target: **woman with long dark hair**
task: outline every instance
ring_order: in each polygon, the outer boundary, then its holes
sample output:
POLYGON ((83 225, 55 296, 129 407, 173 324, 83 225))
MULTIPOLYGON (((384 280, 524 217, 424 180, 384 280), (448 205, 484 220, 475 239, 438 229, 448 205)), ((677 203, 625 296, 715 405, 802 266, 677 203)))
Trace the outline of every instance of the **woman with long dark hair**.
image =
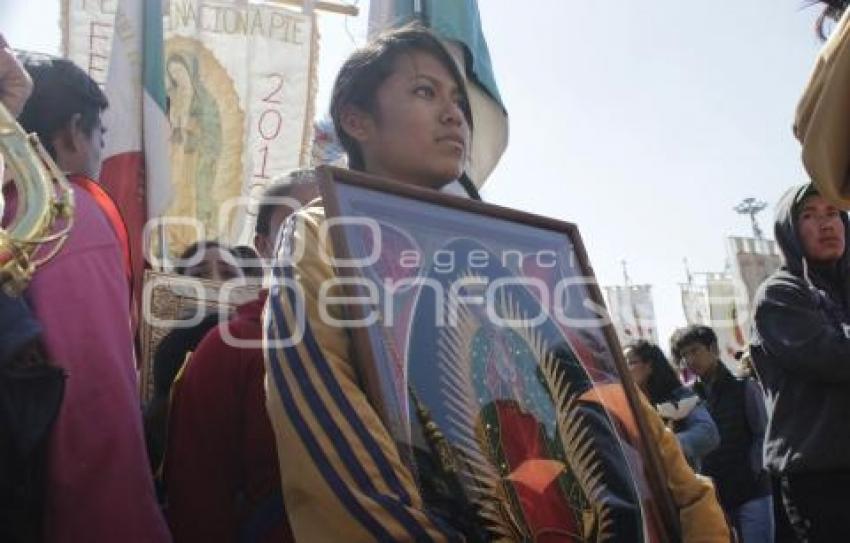
POLYGON ((658 346, 646 340, 638 340, 628 345, 624 352, 632 376, 638 386, 656 408, 662 417, 676 434, 682 449, 691 466, 698 471, 703 457, 719 446, 720 438, 717 428, 709 413, 694 391, 682 383, 676 371, 658 346))

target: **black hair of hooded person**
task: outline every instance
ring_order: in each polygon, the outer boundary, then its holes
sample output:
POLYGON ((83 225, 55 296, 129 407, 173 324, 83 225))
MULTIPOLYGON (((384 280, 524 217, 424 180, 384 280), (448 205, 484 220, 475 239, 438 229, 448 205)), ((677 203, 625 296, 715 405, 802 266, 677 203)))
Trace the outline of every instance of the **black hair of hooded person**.
POLYGON ((266 236, 270 235, 271 219, 276 208, 281 205, 281 199, 291 197, 292 193, 299 188, 316 183, 315 170, 311 169, 299 169, 288 173, 278 180, 272 182, 266 189, 261 198, 258 206, 255 230, 256 235, 266 236))
POLYGON ((813 183, 808 183, 803 189, 798 192, 792 205, 791 212, 792 221, 795 226, 795 232, 797 228, 796 226, 798 222, 799 216, 803 209, 807 200, 811 197, 821 195, 813 183))
POLYGON ((676 330, 671 338, 671 351, 676 359, 681 359, 681 353, 682 349, 689 345, 696 344, 700 344, 709 349, 718 345, 718 339, 716 334, 713 329, 707 326, 695 324, 676 330))
POLYGON ((346 133, 342 126, 341 118, 346 107, 353 106, 374 116, 378 114, 376 103, 377 92, 382 83, 395 72, 397 61, 402 55, 421 52, 431 55, 445 67, 455 81, 462 96, 461 108, 471 132, 473 128, 473 120, 465 78, 451 55, 437 37, 420 24, 412 23, 402 27, 382 33, 350 55, 338 72, 331 95, 330 113, 338 139, 348 156, 348 163, 351 170, 365 171, 365 162, 358 142, 346 133))
POLYGON ((647 395, 653 404, 664 403, 673 399, 675 391, 681 387, 682 383, 676 371, 658 345, 641 338, 626 345, 625 349, 630 350, 643 361, 651 366, 652 370, 646 384, 647 395))
POLYGON ((80 114, 80 128, 86 136, 91 136, 92 132, 99 123, 101 114, 108 106, 108 99, 98 85, 89 75, 70 60, 38 53, 18 52, 18 58, 33 80, 33 91, 18 119, 25 132, 35 132, 52 158, 56 159, 56 150, 53 145, 52 140, 57 133, 68 127, 74 115, 80 114))

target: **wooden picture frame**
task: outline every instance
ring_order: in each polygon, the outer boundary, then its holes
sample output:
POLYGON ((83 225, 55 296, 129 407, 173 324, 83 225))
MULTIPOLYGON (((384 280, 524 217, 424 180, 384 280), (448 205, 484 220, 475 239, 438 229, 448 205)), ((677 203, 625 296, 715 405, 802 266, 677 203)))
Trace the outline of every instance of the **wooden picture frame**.
POLYGON ((603 539, 606 535, 629 541, 678 541, 678 514, 669 495, 658 449, 650 437, 637 394, 578 231, 573 224, 331 167, 320 167, 317 172, 335 258, 334 267, 348 297, 347 317, 358 324, 351 327, 355 363, 368 398, 395 440, 430 508, 475 517, 490 536, 524 541, 544 530, 570 532, 576 541, 603 539), (604 510, 609 500, 595 499, 607 492, 621 492, 637 510, 625 513, 604 510), (638 529, 627 518, 631 513, 640 518, 638 529))
POLYGON ((173 323, 192 325, 200 323, 204 316, 214 313, 221 313, 222 317, 228 316, 240 305, 258 297, 261 289, 260 285, 246 283, 238 286, 227 286, 219 282, 152 270, 145 270, 142 303, 142 316, 139 333, 141 350, 139 385, 140 395, 144 405, 153 398, 154 392, 153 362, 158 346, 165 336, 174 329, 173 323))

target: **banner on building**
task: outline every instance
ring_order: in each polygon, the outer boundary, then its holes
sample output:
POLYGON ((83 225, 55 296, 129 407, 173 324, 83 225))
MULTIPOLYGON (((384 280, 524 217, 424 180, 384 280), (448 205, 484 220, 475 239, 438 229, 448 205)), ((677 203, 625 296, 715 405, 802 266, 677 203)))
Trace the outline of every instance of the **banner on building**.
MULTIPOLYGON (((174 196, 166 213, 169 247, 173 253, 199 238, 219 238, 236 244, 250 241, 257 199, 272 179, 309 162, 315 92, 317 37, 314 17, 266 3, 201 0, 170 0, 164 13, 164 56, 161 68, 166 90, 170 125, 169 154, 174 196)), ((132 31, 119 20, 116 26, 117 0, 62 0, 63 52, 91 74, 95 80, 105 83, 113 34, 132 31)), ((124 127, 108 127, 108 134, 124 127)))

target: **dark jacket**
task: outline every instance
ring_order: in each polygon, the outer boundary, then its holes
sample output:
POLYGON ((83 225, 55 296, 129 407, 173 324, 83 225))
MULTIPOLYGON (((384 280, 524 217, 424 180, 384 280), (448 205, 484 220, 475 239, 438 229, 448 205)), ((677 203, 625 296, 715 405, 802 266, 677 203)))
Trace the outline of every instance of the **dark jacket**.
POLYGON ((749 501, 770 494, 770 486, 761 464, 761 448, 764 432, 764 413, 762 395, 753 379, 736 377, 719 361, 710 385, 698 380, 693 389, 703 398, 720 434, 720 446, 703 458, 702 473, 713 478, 717 488, 721 504, 728 512, 749 501))
POLYGON ((10 296, 0 289, 0 542, 40 541, 43 523, 44 498, 46 489, 45 472, 46 445, 64 395, 65 374, 63 370, 49 363, 39 339, 41 328, 23 299, 10 296))
MULTIPOLYGON (((755 368, 765 390, 769 417, 764 454, 766 467, 774 473, 792 473, 850 469, 850 352, 848 298, 848 254, 846 250, 835 269, 824 270, 809 266, 805 261, 793 218, 795 208, 811 190, 808 185, 788 192, 778 204, 775 230, 776 240, 785 257, 786 264, 765 281, 755 298, 755 316, 751 350, 755 368)), ((847 216, 842 212, 846 239, 850 240, 847 216)))

